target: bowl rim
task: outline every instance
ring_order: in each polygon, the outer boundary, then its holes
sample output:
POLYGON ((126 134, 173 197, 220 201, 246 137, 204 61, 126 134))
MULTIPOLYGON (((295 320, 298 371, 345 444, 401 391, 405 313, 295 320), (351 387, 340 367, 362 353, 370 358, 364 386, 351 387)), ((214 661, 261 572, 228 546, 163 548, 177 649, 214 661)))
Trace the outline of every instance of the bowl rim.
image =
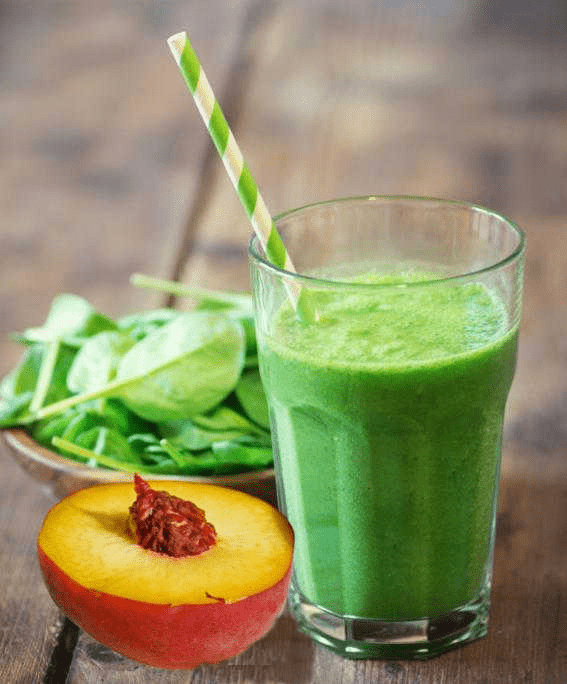
MULTIPOLYGON (((128 482, 132 480, 133 474, 128 472, 90 466, 65 457, 39 444, 23 428, 8 428, 0 430, 0 437, 21 462, 25 459, 42 466, 95 482, 128 482)), ((232 485, 269 480, 274 478, 274 468, 259 470, 254 470, 241 473, 226 475, 197 476, 174 474, 166 474, 140 473, 149 480, 166 481, 180 481, 206 483, 221 485, 232 485)))

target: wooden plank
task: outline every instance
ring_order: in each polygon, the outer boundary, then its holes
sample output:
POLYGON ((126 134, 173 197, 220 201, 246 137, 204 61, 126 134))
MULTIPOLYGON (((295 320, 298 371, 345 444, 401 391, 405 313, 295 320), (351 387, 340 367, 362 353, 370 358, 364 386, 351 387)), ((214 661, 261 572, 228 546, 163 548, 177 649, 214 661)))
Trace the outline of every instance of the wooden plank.
POLYGON ((32 482, 10 458, 3 449, 0 453, 0 466, 3 483, 0 510, 0 535, 2 550, 0 554, 0 583, 2 587, 2 596, 0 600, 0 681, 10 684, 14 682, 40 682, 47 669, 60 632, 62 621, 59 611, 52 602, 43 584, 36 558, 36 538, 42 518, 54 501, 40 490, 36 483, 32 482))
MULTIPOLYGON (((137 269, 159 275, 181 273, 184 281, 234 289, 249 287, 245 248, 250 228, 164 43, 168 35, 186 26, 227 112, 272 212, 335 195, 396 192, 453 196, 483 202, 514 217, 528 232, 525 311, 518 371, 510 403, 490 634, 487 639, 427 663, 344 661, 310 642, 285 614, 268 636, 237 659, 189 672, 163 672, 125 661, 81 635, 69 676, 71 682, 239 682, 343 684, 377 681, 397 683, 501 682, 552 683, 563 681, 567 670, 566 561, 565 381, 566 306, 561 295, 567 286, 565 244, 567 137, 567 50, 563 40, 547 41, 539 10, 536 40, 526 41, 529 21, 514 30, 494 3, 467 3, 452 17, 435 16, 419 17, 410 9, 388 12, 369 0, 340 4, 319 0, 297 3, 213 0, 199 13, 181 0, 158 2, 12 0, 2 3, 1 150, 0 187, 1 226, 0 313, 3 333, 36 324, 45 314, 52 296, 60 290, 78 291, 112 315, 160 301, 127 286, 128 275, 137 269), (507 40, 489 27, 494 11, 507 40)), ((64 646, 61 618, 42 585, 35 559, 35 536, 50 500, 1 452, 0 466, 6 488, 1 495, 1 537, 0 680, 8 682, 62 681, 53 678, 57 639, 64 646)), ((3 336, 0 340, 0 375, 13 365, 20 351, 3 336)), ((563 14, 556 16, 554 36, 564 36, 563 14)))

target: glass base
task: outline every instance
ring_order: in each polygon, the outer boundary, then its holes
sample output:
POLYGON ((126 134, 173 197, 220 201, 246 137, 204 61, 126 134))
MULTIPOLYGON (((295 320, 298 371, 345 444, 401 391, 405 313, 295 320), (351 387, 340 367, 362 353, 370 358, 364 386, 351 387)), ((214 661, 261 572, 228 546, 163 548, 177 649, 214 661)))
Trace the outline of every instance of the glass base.
POLYGON ((339 615, 310 602, 292 587, 289 597, 289 606, 300 630, 319 643, 341 656, 352 659, 367 659, 426 660, 485 636, 488 630, 488 618, 490 606, 489 591, 479 598, 442 616, 411 621, 390 621, 339 615))

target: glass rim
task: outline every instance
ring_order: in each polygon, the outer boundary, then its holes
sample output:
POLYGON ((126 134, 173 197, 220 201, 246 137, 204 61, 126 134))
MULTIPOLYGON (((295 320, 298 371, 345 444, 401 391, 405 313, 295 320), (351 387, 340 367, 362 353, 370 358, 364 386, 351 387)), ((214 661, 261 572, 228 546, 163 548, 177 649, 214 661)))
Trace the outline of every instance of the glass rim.
POLYGON ((248 252, 250 260, 273 275, 313 286, 360 288, 365 289, 378 287, 382 288, 424 286, 469 279, 498 270, 520 258, 525 250, 525 233, 517 224, 505 215, 477 203, 462 200, 415 195, 377 195, 356 195, 314 202, 284 211, 273 218, 275 225, 283 219, 314 209, 336 204, 381 202, 382 204, 406 201, 416 205, 430 203, 438 204, 448 207, 460 207, 488 216, 492 216, 506 226, 517 237, 517 245, 509 254, 488 266, 458 274, 414 281, 405 281, 398 283, 364 283, 314 276, 299 272, 287 270, 274 264, 263 254, 259 252, 260 241, 257 235, 253 234, 248 242, 248 252))

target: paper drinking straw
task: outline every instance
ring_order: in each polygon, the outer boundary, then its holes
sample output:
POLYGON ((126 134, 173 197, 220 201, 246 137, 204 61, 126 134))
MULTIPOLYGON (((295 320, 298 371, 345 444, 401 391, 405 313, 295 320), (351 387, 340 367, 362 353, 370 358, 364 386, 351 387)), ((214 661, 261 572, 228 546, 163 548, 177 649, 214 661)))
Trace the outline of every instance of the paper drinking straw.
MULTIPOLYGON (((191 93, 236 191, 245 209, 253 228, 269 259, 276 266, 291 272, 295 272, 292 262, 268 210, 221 109, 198 58, 193 49, 186 32, 180 32, 170 37, 167 42, 191 93)), ((302 297, 298 283, 290 283, 289 287, 293 305, 304 315, 308 315, 306 297, 302 297)))

